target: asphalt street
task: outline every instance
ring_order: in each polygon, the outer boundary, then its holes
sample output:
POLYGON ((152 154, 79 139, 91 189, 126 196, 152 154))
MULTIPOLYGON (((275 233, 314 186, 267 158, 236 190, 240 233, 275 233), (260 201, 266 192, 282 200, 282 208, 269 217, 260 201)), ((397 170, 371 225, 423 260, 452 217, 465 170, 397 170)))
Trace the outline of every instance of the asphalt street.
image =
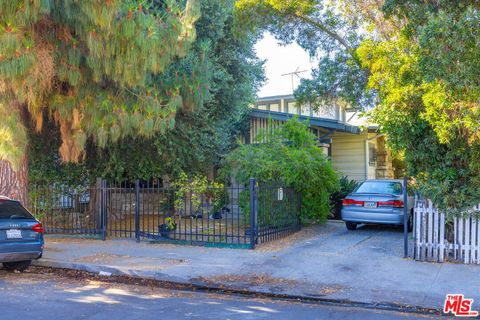
POLYGON ((149 287, 141 285, 109 283, 85 279, 77 279, 49 273, 39 274, 30 272, 22 273, 10 273, 0 269, 0 289, 2 293, 0 301, 0 319, 30 319, 69 319, 104 319, 109 320, 126 319, 274 319, 435 319, 439 316, 425 315, 361 308, 244 297, 242 296, 171 290, 155 287, 149 287))

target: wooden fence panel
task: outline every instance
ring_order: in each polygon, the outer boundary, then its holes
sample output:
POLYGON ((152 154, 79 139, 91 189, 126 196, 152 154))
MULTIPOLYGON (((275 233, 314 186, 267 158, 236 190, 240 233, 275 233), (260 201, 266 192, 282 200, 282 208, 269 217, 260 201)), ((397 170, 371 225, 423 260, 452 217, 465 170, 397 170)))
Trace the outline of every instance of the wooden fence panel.
POLYGON ((426 227, 427 223, 427 210, 426 206, 424 206, 422 214, 422 237, 422 241, 421 245, 422 245, 421 255, 421 259, 423 260, 427 260, 426 253, 427 245, 426 241, 427 237, 427 231, 426 227))
POLYGON ((428 225, 427 232, 428 236, 427 249, 428 247, 427 256, 427 260, 432 260, 433 258, 433 204, 429 199, 428 201, 428 218, 427 216, 428 225))
POLYGON ((476 226, 475 219, 472 215, 472 217, 470 217, 470 243, 469 241, 470 250, 469 248, 470 254, 470 262, 468 262, 472 264, 476 263, 476 256, 475 252, 476 248, 476 226))
POLYGON ((416 200, 414 210, 414 259, 424 261, 430 261, 443 262, 449 258, 467 264, 480 264, 480 220, 476 219, 474 213, 480 211, 480 205, 477 206, 464 217, 458 218, 453 218, 453 243, 449 243, 446 233, 445 214, 435 207, 431 201, 424 201, 416 200))
POLYGON ((458 247, 456 248, 457 252, 458 259, 461 261, 462 261, 464 257, 463 252, 463 247, 464 241, 463 237, 464 233, 464 223, 463 219, 459 218, 457 219, 458 223, 457 224, 458 228, 458 232, 457 236, 458 242, 458 247))
POLYGON ((433 247, 433 257, 432 257, 434 261, 438 261, 439 257, 440 244, 438 236, 439 234, 439 213, 436 207, 433 210, 433 227, 432 231, 433 235, 433 243, 432 241, 433 247))
POLYGON ((439 234, 440 247, 439 262, 443 262, 445 259, 445 249, 446 251, 445 242, 446 244, 445 235, 445 218, 443 213, 440 213, 440 236, 439 234))
POLYGON ((470 263, 470 218, 466 218, 463 220, 465 223, 465 243, 463 247, 464 255, 463 262, 466 263, 470 263))
POLYGON ((414 245, 415 249, 415 257, 413 257, 417 260, 421 260, 420 252, 421 250, 421 220, 423 212, 423 205, 419 202, 421 201, 416 201, 415 204, 416 204, 414 210, 414 217, 415 223, 414 227, 415 237, 414 235, 415 243, 414 245))

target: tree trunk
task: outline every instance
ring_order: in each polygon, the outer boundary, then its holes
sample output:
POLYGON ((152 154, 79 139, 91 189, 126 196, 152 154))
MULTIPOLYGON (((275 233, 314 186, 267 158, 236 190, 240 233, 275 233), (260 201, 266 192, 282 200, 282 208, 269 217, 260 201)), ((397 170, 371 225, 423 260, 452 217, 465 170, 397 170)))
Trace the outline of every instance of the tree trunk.
POLYGON ((26 206, 28 205, 28 162, 26 156, 22 161, 21 167, 18 171, 14 171, 9 162, 0 160, 0 195, 6 196, 20 201, 26 206))

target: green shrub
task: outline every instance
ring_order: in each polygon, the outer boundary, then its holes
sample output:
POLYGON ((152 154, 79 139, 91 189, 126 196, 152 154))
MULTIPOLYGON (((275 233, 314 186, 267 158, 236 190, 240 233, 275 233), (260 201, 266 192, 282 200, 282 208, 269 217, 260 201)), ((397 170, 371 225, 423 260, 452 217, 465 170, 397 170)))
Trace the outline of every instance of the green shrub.
POLYGON ((332 208, 332 214, 335 219, 340 219, 340 212, 342 204, 342 201, 347 195, 355 190, 360 183, 355 180, 349 180, 347 176, 343 176, 339 181, 340 185, 340 190, 335 192, 331 194, 330 199, 331 204, 332 208))
POLYGON ((293 118, 277 128, 270 127, 256 137, 256 144, 242 145, 229 154, 225 159, 221 174, 225 176, 232 174, 238 183, 247 183, 252 176, 262 182, 279 182, 300 192, 302 196, 301 221, 305 223, 312 222, 325 222, 330 212, 330 194, 339 189, 338 177, 330 162, 316 144, 316 138, 310 131, 307 122, 299 122, 297 118, 293 118))
POLYGON ((226 203, 227 197, 223 183, 212 181, 208 181, 206 176, 196 175, 189 177, 186 173, 181 172, 178 179, 174 180, 172 183, 175 193, 174 206, 178 213, 191 206, 191 214, 196 214, 200 212, 202 208, 202 205, 208 204, 208 206, 213 208, 213 212, 219 211, 226 203))

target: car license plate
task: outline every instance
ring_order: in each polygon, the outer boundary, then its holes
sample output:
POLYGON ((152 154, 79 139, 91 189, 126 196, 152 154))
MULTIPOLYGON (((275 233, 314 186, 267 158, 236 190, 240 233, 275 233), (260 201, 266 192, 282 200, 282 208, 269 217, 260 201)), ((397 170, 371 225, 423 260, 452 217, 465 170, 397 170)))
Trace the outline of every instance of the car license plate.
POLYGON ((22 235, 21 230, 15 229, 9 229, 11 230, 6 230, 6 233, 7 239, 21 239, 22 237, 22 235))
POLYGON ((375 202, 369 201, 365 201, 364 203, 364 207, 367 208, 375 208, 377 207, 377 203, 375 202))

